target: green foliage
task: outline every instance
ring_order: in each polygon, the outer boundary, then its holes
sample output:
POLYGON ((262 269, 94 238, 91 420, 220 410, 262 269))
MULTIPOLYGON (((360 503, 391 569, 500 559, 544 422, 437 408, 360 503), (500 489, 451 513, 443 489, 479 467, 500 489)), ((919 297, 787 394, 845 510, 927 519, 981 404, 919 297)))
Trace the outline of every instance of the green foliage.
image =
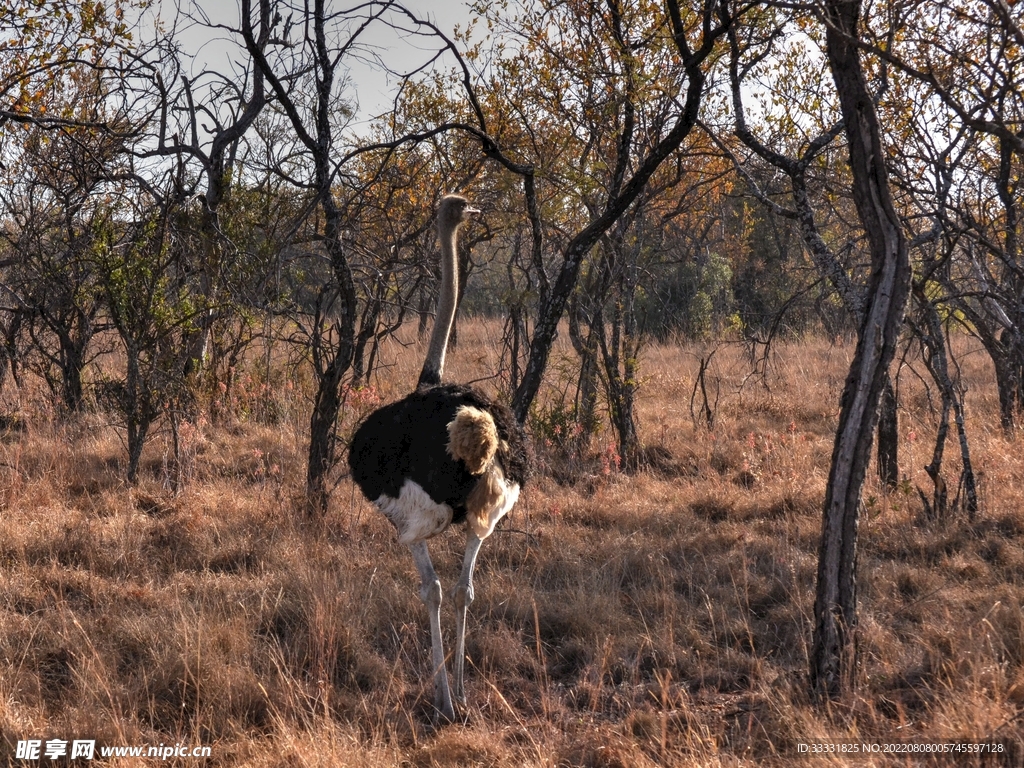
POLYGON ((154 215, 130 223, 122 216, 112 216, 96 233, 94 256, 98 281, 104 294, 111 321, 122 343, 125 361, 124 379, 107 381, 104 389, 110 395, 103 404, 120 417, 127 436, 128 460, 126 475, 129 483, 137 480, 142 450, 154 422, 167 409, 180 407, 186 395, 184 364, 187 353, 186 334, 195 330, 196 308, 185 281, 175 279, 175 244, 167 217, 154 215))
POLYGON ((725 257, 713 252, 702 260, 666 266, 654 271, 655 278, 650 288, 639 299, 642 327, 659 339, 663 340, 674 334, 681 334, 688 338, 703 339, 719 333, 727 326, 732 325, 731 317, 735 312, 732 284, 732 266, 725 257))
POLYGON ((107 297, 108 308, 115 326, 125 339, 145 350, 153 349, 157 343, 169 340, 170 334, 183 329, 194 320, 195 310, 189 295, 176 284, 169 269, 169 250, 163 223, 154 217, 118 236, 117 224, 108 224, 97 236, 96 261, 101 282, 107 297))

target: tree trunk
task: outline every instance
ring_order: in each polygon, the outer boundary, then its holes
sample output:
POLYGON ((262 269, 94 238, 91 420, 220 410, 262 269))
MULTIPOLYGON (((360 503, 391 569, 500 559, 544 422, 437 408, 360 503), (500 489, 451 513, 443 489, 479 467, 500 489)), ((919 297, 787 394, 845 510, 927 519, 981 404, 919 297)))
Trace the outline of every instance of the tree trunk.
POLYGON ((325 243, 339 291, 336 330, 336 342, 331 343, 331 334, 324 334, 321 350, 324 354, 321 364, 316 366, 318 387, 310 423, 310 438, 307 467, 307 513, 312 516, 326 514, 330 491, 328 476, 335 459, 335 432, 342 402, 341 390, 343 378, 351 369, 354 354, 355 334, 356 294, 350 266, 340 239, 341 227, 341 215, 327 190, 321 204, 325 214, 325 243))
POLYGON ((126 437, 128 457, 126 480, 131 485, 135 485, 138 481, 142 453, 148 436, 149 429, 158 413, 153 406, 149 378, 144 374, 140 346, 132 339, 125 338, 127 365, 123 405, 126 422, 126 437))
POLYGON ((934 306, 928 299, 922 286, 918 285, 913 289, 915 297, 922 310, 924 326, 917 330, 924 348, 924 361, 939 390, 941 398, 940 419, 931 461, 923 468, 934 484, 931 503, 921 488, 917 488, 925 507, 926 517, 940 518, 946 513, 948 496, 946 483, 942 476, 942 466, 945 445, 949 430, 949 416, 955 395, 948 373, 947 351, 940 321, 934 306))
POLYGON ((469 279, 471 266, 470 255, 470 248, 460 242, 458 264, 458 287, 456 299, 456 311, 449 334, 448 349, 452 350, 456 349, 459 341, 458 334, 460 313, 469 279))
MULTIPOLYGON (((610 338, 606 338, 606 330, 602 313, 597 314, 597 328, 604 366, 607 397, 612 425, 617 437, 619 466, 629 471, 635 471, 640 466, 640 442, 635 416, 635 398, 639 376, 638 363, 640 345, 635 332, 634 304, 632 299, 633 285, 620 273, 615 281, 612 296, 612 319, 610 323, 610 338)), ((629 267, 619 264, 618 269, 624 270, 629 267)))
POLYGON ((94 331, 93 317, 86 313, 78 312, 77 328, 69 328, 67 333, 58 333, 60 346, 58 355, 62 374, 62 398, 64 407, 68 413, 79 413, 84 403, 83 373, 87 360, 87 351, 93 337, 94 331))
POLYGON ((890 492, 895 490, 899 483, 898 444, 898 403, 891 379, 887 374, 884 385, 879 413, 877 458, 879 478, 890 492))
MULTIPOLYGON (((864 299, 842 264, 818 230, 808 192, 806 174, 816 156, 827 148, 846 126, 842 120, 807 143, 805 150, 799 157, 790 157, 772 150, 760 142, 747 126, 744 115, 742 97, 743 92, 739 64, 739 48, 735 32, 730 32, 731 49, 730 76, 736 122, 736 134, 741 141, 764 160, 783 171, 790 178, 794 207, 793 212, 782 209, 753 185, 759 199, 772 209, 794 219, 798 223, 804 244, 820 274, 829 280, 849 313, 855 318, 858 326, 863 322, 865 308, 864 299)), ((878 467, 879 477, 888 489, 893 490, 899 483, 898 449, 898 416, 895 392, 887 375, 884 388, 878 426, 878 467)))
POLYGON ((918 331, 926 350, 925 362, 939 390, 942 400, 942 411, 932 461, 924 468, 934 484, 933 500, 930 504, 922 491, 918 490, 925 504, 927 514, 931 517, 943 517, 947 507, 948 490, 941 473, 942 458, 949 427, 949 411, 953 410, 962 462, 959 488, 963 491, 962 505, 972 521, 978 510, 977 491, 965 421, 963 388, 956 386, 949 373, 949 353, 940 318, 935 306, 928 300, 923 289, 915 286, 914 293, 918 304, 923 308, 925 326, 918 331))
POLYGON ((18 347, 23 325, 26 318, 26 311, 16 307, 12 312, 10 321, 4 329, 2 345, 0 349, 0 371, 0 389, 3 388, 8 372, 17 385, 19 381, 19 368, 21 361, 18 347))
POLYGON ((521 384, 523 370, 522 358, 529 345, 529 337, 527 323, 527 312, 524 302, 524 292, 518 287, 515 275, 517 271, 516 266, 519 262, 519 240, 517 236, 515 243, 514 257, 505 265, 508 282, 508 298, 506 304, 508 313, 504 326, 502 338, 502 353, 499 365, 499 380, 504 391, 503 399, 508 400, 521 384))
POLYGON ((1024 357, 1024 353, 1014 331, 1006 328, 999 336, 998 342, 992 345, 995 349, 989 350, 995 367, 1000 406, 1000 422, 1005 433, 1009 436, 1015 431, 1017 413, 1024 402, 1024 357))
POLYGON ((335 428, 341 405, 341 381, 347 367, 342 365, 341 355, 336 355, 327 368, 318 378, 318 387, 310 422, 310 439, 308 453, 306 490, 307 494, 307 514, 313 517, 326 513, 330 492, 328 477, 334 464, 335 428))
POLYGON ((861 3, 857 0, 831 0, 825 5, 827 54, 840 101, 848 143, 854 200, 871 250, 871 269, 867 301, 853 361, 845 384, 825 500, 814 612, 815 624, 810 663, 810 684, 817 698, 836 698, 851 689, 856 665, 856 545, 860 499, 881 398, 902 321, 911 278, 906 242, 890 195, 880 130, 856 45, 861 3))
POLYGON ((598 422, 598 344, 596 331, 589 324, 585 336, 580 321, 581 311, 578 298, 573 298, 569 308, 569 334, 574 348, 580 358, 579 371, 575 401, 575 416, 579 431, 572 439, 573 449, 576 455, 583 455, 589 446, 591 440, 597 430, 598 422))
POLYGON ((417 311, 418 315, 417 338, 422 341, 427 335, 431 313, 431 297, 426 287, 424 286, 420 288, 418 307, 417 311))

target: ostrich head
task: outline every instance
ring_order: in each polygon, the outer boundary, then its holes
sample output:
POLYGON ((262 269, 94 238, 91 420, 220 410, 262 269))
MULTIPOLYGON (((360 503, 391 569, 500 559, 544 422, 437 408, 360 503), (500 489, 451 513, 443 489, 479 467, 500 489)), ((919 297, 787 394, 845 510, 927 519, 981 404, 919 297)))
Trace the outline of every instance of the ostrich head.
POLYGON ((458 195, 446 195, 441 200, 438 207, 438 232, 452 232, 461 224, 467 220, 470 214, 480 213, 478 209, 472 207, 467 199, 458 195))

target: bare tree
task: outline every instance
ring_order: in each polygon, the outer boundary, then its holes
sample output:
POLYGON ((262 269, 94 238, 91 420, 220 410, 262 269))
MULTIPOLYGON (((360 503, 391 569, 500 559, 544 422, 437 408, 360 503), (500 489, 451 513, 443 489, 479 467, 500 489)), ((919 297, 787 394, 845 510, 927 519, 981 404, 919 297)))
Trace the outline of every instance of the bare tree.
MULTIPOLYGON (((945 157, 938 158, 959 188, 943 193, 932 215, 947 235, 962 240, 958 259, 965 265, 950 296, 967 317, 994 364, 999 395, 1001 424, 1008 434, 1015 429, 1018 410, 1024 406, 1024 276, 1019 243, 1021 222, 1020 199, 1021 158, 1024 154, 1024 134, 1020 129, 1024 108, 1024 95, 1019 78, 1019 47, 1024 40, 1020 9, 1001 0, 938 1, 925 7, 912 4, 895 8, 890 27, 902 32, 874 42, 870 49, 876 56, 926 90, 926 98, 940 102, 942 110, 929 109, 933 127, 949 128, 955 136, 945 157), (957 33, 937 40, 935 30, 949 27, 957 33), (994 191, 1002 211, 997 210, 987 192, 978 194, 982 188, 994 191)), ((919 133, 917 145, 926 147, 933 138, 919 133)))
POLYGON ((871 251, 871 269, 864 313, 854 357, 845 383, 825 499, 814 611, 815 623, 810 668, 811 689, 820 697, 835 698, 852 687, 856 658, 857 601, 856 597, 857 527, 862 488, 887 372, 895 351, 911 280, 907 243, 890 194, 882 134, 861 61, 859 46, 861 7, 859 0, 835 0, 822 5, 822 19, 826 26, 827 55, 840 102, 849 150, 854 199, 871 251))
MULTIPOLYGON (((184 205, 190 198, 198 200, 198 224, 192 247, 182 254, 185 260, 180 266, 178 278, 188 283, 192 301, 198 310, 194 324, 184 337, 183 375, 194 380, 205 366, 215 323, 234 297, 228 296, 233 274, 240 268, 236 261, 242 251, 225 229, 222 210, 229 206, 232 188, 242 186, 238 179, 240 145, 268 103, 263 72, 249 60, 229 74, 205 69, 194 76, 185 71, 178 40, 171 35, 158 42, 146 63, 152 114, 145 142, 139 142, 137 153, 141 159, 165 158, 181 168, 194 163, 198 171, 178 174, 181 179, 175 204, 184 205)), ((259 51, 265 51, 270 42, 270 19, 260 17, 253 42, 259 51)), ((193 21, 212 29, 216 26, 204 17, 193 21)))
MULTIPOLYGON (((727 147, 723 147, 733 158, 754 194, 772 213, 797 223, 806 248, 821 276, 827 280, 858 327, 862 321, 865 309, 864 286, 858 285, 820 231, 808 179, 814 165, 845 130, 842 118, 801 142, 798 153, 794 156, 770 147, 759 138, 746 120, 743 98, 743 83, 746 75, 766 58, 779 43, 786 21, 760 36, 752 30, 745 49, 741 50, 739 29, 730 30, 730 79, 735 120, 735 133, 742 143, 761 160, 784 174, 790 188, 791 207, 783 206, 764 190, 727 147)), ((895 489, 899 481, 898 444, 898 416, 896 395, 889 375, 886 371, 878 423, 878 475, 889 489, 895 489)), ((857 233, 851 233, 847 245, 838 249, 849 252, 856 250, 857 233)))
POLYGON ((117 161, 118 143, 100 131, 82 128, 71 134, 31 127, 23 146, 24 150, 11 172, 11 181, 0 194, 11 225, 3 233, 19 256, 7 271, 7 284, 12 296, 18 296, 18 312, 30 337, 37 369, 66 414, 78 412, 84 401, 83 371, 96 350, 89 348, 101 325, 102 300, 96 285, 90 259, 96 232, 106 224, 106 213, 95 201, 106 176, 114 171, 110 164, 117 161))
MULTIPOLYGON (((726 6, 714 0, 705 0, 697 13, 684 18, 677 0, 668 0, 665 23, 681 62, 680 78, 685 84, 672 112, 660 112, 659 129, 649 135, 641 129, 649 127, 637 121, 638 95, 628 77, 618 86, 623 89, 617 105, 618 113, 607 123, 616 127, 617 135, 608 142, 616 148, 609 160, 613 171, 600 203, 595 202, 590 220, 566 241, 555 275, 542 281, 551 288, 541 294, 537 323, 531 343, 529 361, 513 401, 513 409, 519 421, 524 421, 538 392, 558 327, 586 256, 599 240, 635 201, 663 162, 677 151, 697 123, 705 85, 707 63, 733 20, 726 6)), ((610 17, 612 38, 633 56, 641 49, 632 47, 640 43, 626 37, 620 24, 620 10, 617 3, 609 3, 607 13, 602 8, 601 15, 610 17)))

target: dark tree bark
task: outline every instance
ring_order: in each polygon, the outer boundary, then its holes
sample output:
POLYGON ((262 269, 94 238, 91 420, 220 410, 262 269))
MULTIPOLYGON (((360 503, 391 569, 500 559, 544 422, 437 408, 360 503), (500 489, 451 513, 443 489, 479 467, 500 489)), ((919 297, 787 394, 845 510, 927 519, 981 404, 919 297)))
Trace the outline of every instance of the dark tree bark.
POLYGON ((878 407, 902 322, 911 277, 907 245, 890 193, 880 129, 860 59, 857 40, 861 6, 859 0, 831 0, 824 5, 827 56, 840 101, 849 148, 854 200, 870 246, 871 266, 868 295, 854 358, 845 384, 825 501, 814 610, 815 624, 810 663, 810 682, 813 693, 820 698, 836 698, 851 689, 856 663, 856 573, 857 529, 861 492, 878 415, 878 407))
POLYGON ((577 390, 574 403, 576 421, 580 428, 579 434, 572 439, 572 448, 576 455, 582 455, 589 445, 598 425, 598 357, 599 351, 596 331, 591 323, 586 323, 587 329, 585 333, 581 325, 581 311, 578 292, 570 301, 568 316, 568 326, 571 343, 580 359, 579 375, 577 382, 577 390))
POLYGON ((999 334, 998 342, 988 346, 995 367, 1000 406, 1000 421, 1006 436, 1011 436, 1016 428, 1017 413, 1024 407, 1024 347, 1015 326, 1004 330, 999 334))
POLYGON ((887 375, 884 382, 879 413, 877 457, 878 473, 880 479, 889 491, 894 491, 899 483, 898 442, 898 402, 891 378, 887 375))
POLYGON ((316 366, 318 374, 318 385, 310 421, 310 440, 307 469, 307 511, 312 515, 325 513, 330 493, 328 475, 335 463, 335 430, 342 403, 341 385, 352 364, 355 340, 356 290, 351 268, 341 239, 342 229, 342 215, 331 194, 326 148, 321 161, 317 163, 317 181, 322 195, 320 203, 325 216, 325 246, 339 293, 337 312, 337 346, 322 345, 320 350, 322 354, 316 366))
POLYGON ((639 380, 638 361, 642 341, 638 332, 635 302, 636 284, 635 276, 637 252, 629 253, 633 248, 625 243, 626 231, 643 226, 638 210, 644 203, 637 203, 631 214, 620 219, 612 233, 603 239, 603 252, 599 262, 599 278, 591 299, 596 302, 590 324, 600 349, 604 383, 610 419, 617 438, 620 467, 633 472, 641 465, 640 441, 635 413, 636 394, 639 380), (606 308, 610 315, 606 320, 606 308))
POLYGON ((21 355, 19 349, 19 340, 21 336, 24 322, 28 312, 20 307, 16 307, 5 310, 10 318, 5 322, 0 322, 0 390, 1 392, 9 374, 16 384, 19 380, 19 367, 21 363, 21 355))
POLYGON ((1004 136, 999 140, 1000 162, 996 180, 997 192, 1005 212, 1004 233, 1004 274, 1001 282, 1008 299, 1004 307, 1011 321, 1009 326, 1001 332, 997 347, 1000 360, 996 361, 997 383, 999 389, 1001 422, 1005 433, 1010 434, 1014 430, 1017 411, 1024 407, 1024 342, 1021 331, 1024 309, 1024 280, 1019 261, 1018 229, 1020 219, 1019 202, 1019 190, 1013 180, 1015 145, 1004 136))
POLYGON ((520 237, 516 236, 513 241, 513 258, 505 265, 508 283, 507 316, 504 326, 502 340, 502 354, 498 373, 504 400, 510 400, 522 379, 523 363, 529 337, 527 318, 528 312, 525 298, 528 292, 517 283, 516 275, 522 249, 520 237))

